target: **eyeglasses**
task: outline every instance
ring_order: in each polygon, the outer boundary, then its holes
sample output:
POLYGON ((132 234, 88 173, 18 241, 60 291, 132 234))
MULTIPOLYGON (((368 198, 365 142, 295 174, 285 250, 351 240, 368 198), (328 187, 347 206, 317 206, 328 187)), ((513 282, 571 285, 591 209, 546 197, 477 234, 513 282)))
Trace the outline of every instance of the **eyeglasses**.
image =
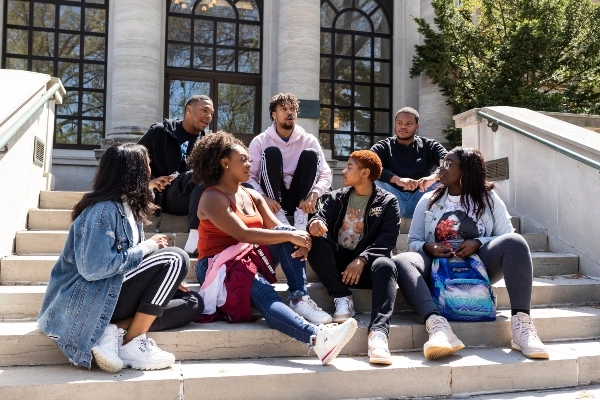
POLYGON ((442 160, 440 164, 440 166, 444 168, 445 169, 449 169, 454 163, 450 161, 446 160, 442 160))

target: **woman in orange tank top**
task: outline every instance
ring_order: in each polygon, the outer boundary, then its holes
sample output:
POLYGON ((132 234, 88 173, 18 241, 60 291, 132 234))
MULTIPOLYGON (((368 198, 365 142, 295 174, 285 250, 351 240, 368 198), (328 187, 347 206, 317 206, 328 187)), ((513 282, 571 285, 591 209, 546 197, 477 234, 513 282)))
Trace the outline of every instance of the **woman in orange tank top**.
POLYGON ((311 239, 308 233, 283 224, 272 213, 263 197, 253 190, 241 187, 241 183, 248 181, 250 174, 250 162, 246 148, 241 141, 226 132, 218 132, 204 137, 196 143, 188 161, 189 166, 193 169, 193 180, 204 184, 207 188, 200 200, 198 210, 199 224, 199 259, 196 265, 196 274, 200 284, 204 283, 209 259, 228 247, 241 242, 267 246, 275 266, 280 263, 288 283, 290 306, 283 303, 272 285, 258 274, 253 281, 251 291, 251 303, 262 315, 270 326, 314 348, 322 363, 326 364, 336 357, 355 332, 357 325, 355 319, 349 319, 346 323, 335 326, 323 325, 331 321, 331 316, 320 309, 309 297, 306 287, 305 259, 311 247, 311 239))

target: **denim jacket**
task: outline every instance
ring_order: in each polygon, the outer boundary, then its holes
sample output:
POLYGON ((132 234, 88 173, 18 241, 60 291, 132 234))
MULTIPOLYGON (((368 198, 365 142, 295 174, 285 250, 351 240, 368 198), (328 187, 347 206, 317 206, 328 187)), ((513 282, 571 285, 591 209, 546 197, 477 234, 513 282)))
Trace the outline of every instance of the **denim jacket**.
MULTIPOLYGON (((91 349, 99 340, 110 321, 120 293, 124 273, 138 266, 143 258, 142 250, 137 246, 132 246, 133 232, 125 214, 123 203, 105 200, 86 208, 71 225, 65 246, 51 273, 50 279, 38 318, 38 325, 41 330, 58 344, 59 348, 72 364, 91 368, 91 349)), ((142 222, 137 225, 142 241, 143 235, 142 222)))
MULTIPOLYGON (((434 192, 428 192, 422 197, 416 207, 411 224, 408 236, 408 241, 409 251, 416 252, 422 252, 423 245, 428 242, 435 242, 435 229, 438 223, 445 211, 444 203, 447 197, 447 189, 444 194, 435 202, 429 210, 426 209, 434 192)), ((493 211, 487 206, 481 218, 485 228, 484 236, 476 238, 483 245, 491 241, 498 236, 508 233, 512 233, 514 229, 511 223, 509 215, 505 205, 498 195, 493 190, 490 192, 493 211)))

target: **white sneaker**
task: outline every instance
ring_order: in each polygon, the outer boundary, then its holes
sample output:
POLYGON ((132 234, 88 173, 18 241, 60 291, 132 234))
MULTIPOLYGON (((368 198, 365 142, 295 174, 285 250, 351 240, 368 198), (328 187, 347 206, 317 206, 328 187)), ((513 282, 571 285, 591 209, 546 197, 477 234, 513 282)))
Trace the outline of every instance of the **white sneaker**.
POLYGON ((336 309, 333 315, 333 323, 342 323, 351 318, 355 315, 354 307, 353 304, 353 300, 349 297, 344 297, 340 298, 334 298, 334 301, 336 309))
POLYGON ((388 339, 384 332, 377 330, 373 331, 370 331, 368 337, 368 355, 370 358, 370 363, 392 365, 392 358, 388 348, 388 339))
POLYGON ((511 317, 511 323, 512 335, 511 348, 514 350, 521 351, 527 358, 532 358, 549 359, 549 354, 545 346, 541 341, 538 336, 531 317, 527 314, 519 312, 517 314, 511 317))
POLYGON ((426 320, 426 328, 429 334, 429 340, 424 345, 424 352, 425 358, 432 360, 450 355, 460 350, 465 347, 463 343, 456 336, 453 332, 448 322, 443 316, 433 314, 426 320))
POLYGON ((324 366, 333 360, 352 337, 357 329, 357 322, 352 318, 340 325, 320 325, 316 327, 317 332, 315 344, 313 348, 316 354, 320 359, 324 366))
POLYGON ((186 244, 185 243, 184 249, 187 253, 192 254, 197 250, 198 246, 199 234, 197 229, 190 229, 188 238, 186 244))
POLYGON ((145 334, 141 334, 128 343, 119 347, 119 356, 123 362, 123 366, 141 370, 153 370, 166 368, 172 365, 175 361, 175 356, 168 352, 162 350, 158 347, 153 339, 147 338, 145 334))
POLYGON ((304 295, 295 305, 291 300, 289 305, 292 310, 305 319, 309 322, 317 325, 330 323, 332 322, 332 318, 329 314, 325 312, 319 307, 316 304, 308 295, 304 295))
POLYGON ((308 218, 308 214, 301 209, 297 208, 295 212, 294 213, 294 226, 297 230, 301 230, 306 231, 307 229, 308 218))
POLYGON ((275 212, 275 216, 282 224, 286 225, 289 225, 289 221, 287 218, 285 211, 281 208, 276 214, 275 212))
POLYGON ((119 348, 122 344, 123 338, 125 331, 112 324, 108 324, 103 334, 98 342, 92 349, 92 354, 95 362, 99 368, 105 371, 113 373, 120 371, 123 367, 123 363, 119 356, 119 348))

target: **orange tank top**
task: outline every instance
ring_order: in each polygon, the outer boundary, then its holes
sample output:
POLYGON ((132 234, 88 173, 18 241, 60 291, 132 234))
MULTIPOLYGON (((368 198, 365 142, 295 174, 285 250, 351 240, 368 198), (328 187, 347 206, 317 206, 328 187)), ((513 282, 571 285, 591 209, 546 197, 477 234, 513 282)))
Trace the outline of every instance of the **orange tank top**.
MULTIPOLYGON (((200 220, 198 232, 199 236, 198 245, 199 259, 209 256, 216 255, 228 247, 239 243, 238 240, 217 228, 209 219, 200 220)), ((249 228, 263 228, 263 220, 250 193, 243 187, 241 188, 249 195, 256 215, 250 216, 246 215, 237 209, 236 205, 226 194, 215 187, 208 187, 206 191, 213 189, 226 196, 232 209, 244 223, 249 228)))

